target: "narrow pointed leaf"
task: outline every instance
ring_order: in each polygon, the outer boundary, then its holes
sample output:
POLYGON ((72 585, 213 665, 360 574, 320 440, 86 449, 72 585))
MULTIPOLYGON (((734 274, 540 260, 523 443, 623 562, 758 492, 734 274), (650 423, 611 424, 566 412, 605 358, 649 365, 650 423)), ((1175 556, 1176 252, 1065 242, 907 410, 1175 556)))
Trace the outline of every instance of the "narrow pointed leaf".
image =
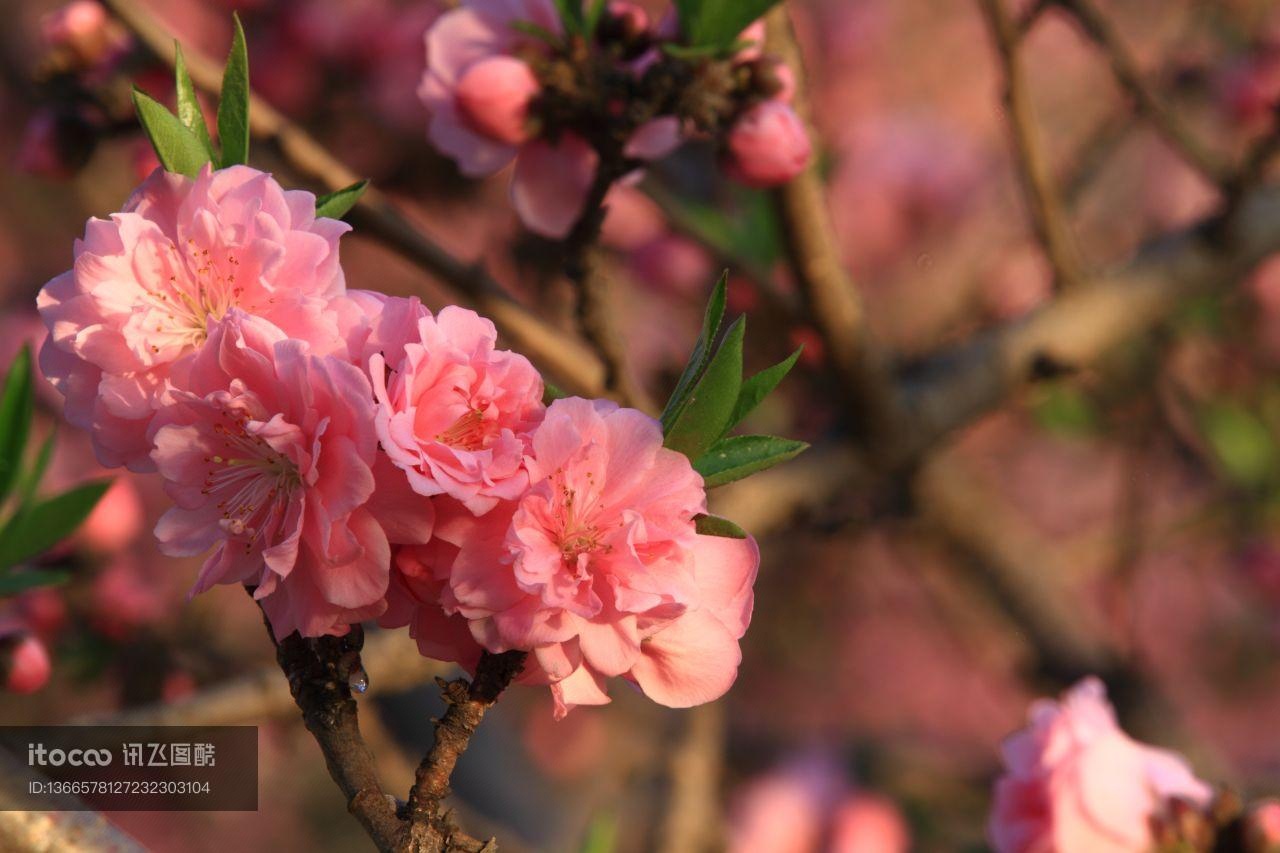
POLYGON ((250 95, 248 53, 243 27, 237 14, 234 18, 234 31, 232 45, 225 69, 221 88, 217 120, 222 154, 221 167, 240 165, 248 163, 250 134, 249 119, 249 101, 250 95))
POLYGON ((203 166, 211 161, 209 152, 192 131, 164 106, 135 87, 133 94, 133 99, 140 122, 152 145, 163 168, 169 172, 195 177, 203 166))
POLYGON ((33 412, 34 399, 32 382, 31 353, 29 346, 23 346, 10 366, 0 398, 0 502, 5 498, 19 477, 23 454, 27 443, 33 412))
POLYGON ((716 516, 704 514, 695 517, 696 532, 701 535, 715 536, 724 538, 745 539, 749 536, 741 527, 726 519, 716 516))
POLYGON ((175 43, 175 81, 177 97, 177 116, 181 123, 191 131, 201 143, 211 160, 218 159, 192 79, 187 69, 183 52, 180 44, 175 43))
POLYGON ((10 567, 42 554, 75 531, 90 513, 110 485, 110 481, 96 481, 72 489, 57 496, 23 508, 11 518, 0 533, 0 567, 10 567))
POLYGON ((727 292, 727 272, 722 275, 712 294, 705 313, 702 331, 689 360, 661 416, 664 433, 669 430, 687 401, 690 393, 709 362, 725 311, 727 292))
POLYGON ((564 398, 568 395, 560 388, 554 384, 544 380, 544 391, 542 401, 544 405, 548 406, 556 400, 564 398))
POLYGON ((726 47, 734 43, 743 31, 777 4, 781 0, 677 0, 682 32, 693 46, 726 47))
POLYGON ((807 449, 809 445, 804 442, 769 436, 736 436, 721 441, 694 462, 694 468, 703 476, 706 488, 715 488, 744 478, 791 459, 807 449))
POLYGON ((581 0, 553 0, 563 23, 566 32, 572 34, 581 34, 584 30, 585 22, 581 5, 581 0))
POLYGON ((57 429, 51 429, 43 442, 31 467, 22 474, 16 487, 16 492, 19 506, 24 506, 30 501, 41 481, 50 461, 57 436, 57 429))
POLYGON ((665 445, 684 454, 692 460, 699 458, 725 433, 740 394, 742 383, 743 340, 745 332, 745 318, 739 318, 728 331, 722 344, 714 356, 669 430, 665 432, 665 445))
POLYGON ((29 571, 11 572, 0 576, 0 597, 11 597, 30 590, 38 588, 65 584, 71 577, 70 572, 62 571, 39 570, 41 571, 29 571))
POLYGON ((317 198, 316 205, 316 216, 337 219, 341 219, 356 205, 368 186, 369 181, 363 180, 340 190, 317 198))
POLYGON ((594 36, 607 5, 607 0, 593 0, 588 10, 584 24, 585 34, 589 37, 594 36))
POLYGON ((744 380, 740 394, 730 421, 729 430, 738 425, 777 387, 793 368, 802 352, 803 348, 799 348, 785 360, 744 380))

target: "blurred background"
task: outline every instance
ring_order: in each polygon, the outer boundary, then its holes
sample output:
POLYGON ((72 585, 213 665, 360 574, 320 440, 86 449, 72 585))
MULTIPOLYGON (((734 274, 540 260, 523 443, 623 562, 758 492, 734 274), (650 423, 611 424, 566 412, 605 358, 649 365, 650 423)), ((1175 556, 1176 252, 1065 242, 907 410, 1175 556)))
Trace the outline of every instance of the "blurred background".
MULTIPOLYGON (((764 559, 739 682, 723 704, 693 713, 665 711, 617 684, 613 706, 579 709, 557 725, 546 691, 516 687, 501 702, 462 763, 455 786, 465 825, 514 851, 681 850, 689 832, 742 853, 980 849, 1001 738, 1024 722, 1028 702, 1098 670, 1134 736, 1185 751, 1202 777, 1257 796, 1280 794, 1280 377, 1280 258, 1239 286, 1188 300, 1171 319, 1091 368, 1036 385, 947 440, 916 484, 871 495, 826 485, 798 516, 772 504, 816 487, 822 465, 802 459, 772 482, 725 496, 726 513, 761 534, 764 559)), ((832 217, 878 340, 903 363, 1023 317, 1053 297, 1051 272, 1029 226, 1010 149, 997 59, 977 4, 966 0, 788 0, 806 56, 832 217)), ((522 232, 506 200, 506 175, 473 183, 429 147, 415 89, 424 67, 423 32, 448 3, 417 0, 150 0, 144 4, 193 54, 225 55, 233 9, 244 17, 255 90, 400 202, 436 241, 463 259, 478 259, 521 300, 551 322, 571 328, 573 300, 547 244, 522 232)), ((2 619, 40 636, 54 661, 48 685, 29 696, 0 695, 0 722, 59 722, 192 702, 219 685, 259 685, 275 663, 256 608, 232 587, 186 601, 198 564, 160 556, 150 531, 166 502, 154 479, 121 475, 87 525, 49 559, 75 567, 71 583, 8 600, 2 619)), ((0 52, 0 366, 44 331, 33 310, 36 290, 67 267, 86 218, 114 212, 156 161, 131 116, 131 82, 172 103, 171 73, 91 2, 70 20, 46 0, 5 0, 0 52)), ((829 372, 820 335, 800 317, 769 198, 722 182, 707 149, 692 144, 613 197, 605 230, 613 306, 633 375, 655 396, 665 395, 695 339, 702 305, 721 268, 730 267, 730 311, 751 316, 749 366, 765 367, 803 343, 801 367, 754 418, 756 429, 813 441, 820 461, 851 432, 847 406, 829 372)), ((1134 113, 1093 43, 1053 9, 1036 19, 1022 52, 1040 133, 1086 263, 1098 268, 1127 261, 1143 243, 1212 214, 1217 194, 1134 113)), ((1213 150, 1235 157, 1268 129, 1280 94, 1280 4, 1258 0, 1109 0, 1100 4, 1154 88, 1213 150)), ((108 818, 155 851, 337 851, 367 847, 291 704, 275 700, 220 709, 221 721, 260 725, 259 813, 117 813, 108 818)), ((440 707, 426 666, 381 688, 374 663, 361 718, 391 790, 405 791, 440 707)), ((348 284, 448 304, 449 290, 358 232, 342 241, 348 284)), ((102 475, 83 436, 60 427, 50 489, 102 475)), ((60 422, 58 395, 46 386, 40 398, 43 431, 60 422)), ((253 162, 296 182, 270 148, 260 145, 253 162)), ((380 645, 393 662, 416 657, 403 636, 380 645)))

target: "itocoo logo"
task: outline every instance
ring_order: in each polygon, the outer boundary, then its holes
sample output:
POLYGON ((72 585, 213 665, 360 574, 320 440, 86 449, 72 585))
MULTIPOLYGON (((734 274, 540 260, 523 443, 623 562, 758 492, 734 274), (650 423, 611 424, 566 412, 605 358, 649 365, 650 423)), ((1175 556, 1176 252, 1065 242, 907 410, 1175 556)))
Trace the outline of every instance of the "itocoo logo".
POLYGON ((28 745, 28 766, 108 766, 112 761, 112 753, 106 749, 78 749, 64 750, 55 748, 50 750, 42 743, 28 745))

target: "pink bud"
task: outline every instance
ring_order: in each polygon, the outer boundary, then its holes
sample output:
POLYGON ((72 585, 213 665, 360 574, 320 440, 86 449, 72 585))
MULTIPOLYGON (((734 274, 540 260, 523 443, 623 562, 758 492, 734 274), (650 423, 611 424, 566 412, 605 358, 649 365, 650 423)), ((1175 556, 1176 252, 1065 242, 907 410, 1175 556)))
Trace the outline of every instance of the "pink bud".
POLYGON ((76 50, 99 40, 108 21, 105 9, 96 0, 76 0, 44 16, 41 21, 41 33, 44 41, 50 47, 70 47, 76 50))
POLYGON ((757 105, 741 116, 730 130, 725 155, 725 168, 731 177, 751 187, 764 188, 776 186, 792 180, 806 168, 812 155, 812 147, 806 129, 792 108, 783 102, 774 100, 757 105))
POLYGON ((96 552, 109 554, 122 550, 142 531, 144 511, 141 498, 133 481, 128 476, 119 476, 114 481, 77 532, 76 537, 85 547, 96 552))
POLYGON ((1280 800, 1266 800, 1255 805, 1251 808, 1247 821, 1249 839, 1257 849, 1268 851, 1280 849, 1280 800))
POLYGON ((891 801, 874 795, 857 794, 846 799, 834 815, 829 849, 831 853, 905 853, 910 847, 909 831, 901 814, 891 801))
POLYGON ((31 636, 24 636, 12 647, 8 663, 8 672, 5 684, 6 688, 13 693, 28 694, 40 690, 48 681, 51 670, 51 663, 46 649, 42 642, 31 636))
POLYGON ((461 113, 474 130, 493 139, 511 145, 518 145, 528 140, 527 120, 530 102, 540 92, 540 86, 532 71, 526 63, 509 56, 498 56, 475 63, 463 75, 456 88, 457 103, 461 113))
POLYGON ((609 3, 608 10, 611 16, 619 20, 627 34, 635 37, 648 29, 650 21, 647 12, 637 4, 623 0, 613 0, 609 3))

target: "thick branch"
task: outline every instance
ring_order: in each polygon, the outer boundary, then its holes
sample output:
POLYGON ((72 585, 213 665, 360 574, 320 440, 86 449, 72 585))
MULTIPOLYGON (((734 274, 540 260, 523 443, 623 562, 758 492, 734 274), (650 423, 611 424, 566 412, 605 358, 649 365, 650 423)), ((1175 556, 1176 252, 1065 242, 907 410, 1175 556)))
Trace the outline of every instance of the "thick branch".
POLYGON ((1200 141, 1171 109, 1161 102, 1144 80, 1136 61, 1113 26, 1091 0, 1050 0, 1073 16, 1104 53, 1117 80, 1133 101, 1135 106, 1182 156, 1192 166, 1212 183, 1221 186, 1229 183, 1232 173, 1230 166, 1205 146, 1200 141))
POLYGON ((346 797, 349 811, 362 825, 381 852, 390 853, 399 849, 403 826, 396 814, 394 799, 383 791, 377 777, 374 760, 359 731, 357 706, 352 697, 348 681, 360 661, 359 654, 363 641, 363 629, 354 625, 347 636, 305 639, 295 632, 281 640, 276 639, 268 620, 267 629, 276 647, 278 663, 286 676, 294 699, 302 713, 304 723, 322 750, 330 775, 346 797))
POLYGON ((1035 231, 1053 269, 1060 288, 1065 290, 1078 284, 1081 276, 1080 261, 1063 207, 1052 178, 1046 155, 1036 129, 1029 89, 1018 54, 1021 37, 1018 27, 1002 6, 1002 0, 979 0, 1001 61, 1005 86, 1005 101, 1016 160, 1035 231))
POLYGON ((465 751, 484 716, 523 668, 527 654, 523 652, 508 652, 496 655, 486 652, 481 655, 474 680, 469 683, 464 679, 447 682, 438 680, 449 708, 436 725, 433 746, 417 770, 407 809, 410 826, 410 840, 407 849, 416 853, 420 851, 452 850, 477 851, 497 848, 493 843, 476 845, 473 839, 460 838, 441 802, 449 794, 449 782, 458 760, 465 751))
MULTIPOLYGON (((526 354, 571 391, 597 397, 604 391, 604 369, 592 351, 576 340, 551 327, 510 298, 480 266, 457 259, 425 235, 391 199, 371 186, 349 216, 360 231, 378 240, 457 291, 478 311, 491 318, 513 346, 526 354)), ((255 94, 250 107, 251 130, 256 138, 274 144, 291 168, 332 192, 357 182, 360 178, 304 131, 255 94)), ((172 65, 175 47, 170 33, 134 0, 105 0, 109 7, 159 59, 172 65)), ((191 50, 184 56, 195 86, 208 93, 218 93, 222 81, 219 65, 191 50)))

